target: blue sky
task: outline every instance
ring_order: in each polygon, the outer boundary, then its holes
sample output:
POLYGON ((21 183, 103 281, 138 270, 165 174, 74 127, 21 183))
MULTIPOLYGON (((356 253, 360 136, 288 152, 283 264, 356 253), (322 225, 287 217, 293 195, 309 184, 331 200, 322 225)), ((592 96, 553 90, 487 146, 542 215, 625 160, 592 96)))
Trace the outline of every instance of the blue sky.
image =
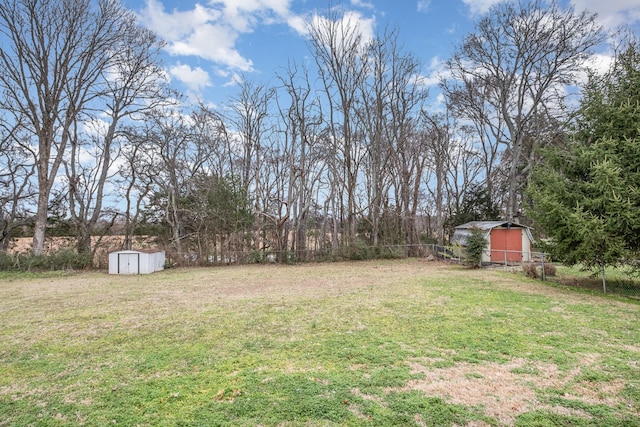
MULTIPOLYGON (((310 55, 305 39, 305 23, 316 14, 323 14, 329 6, 329 0, 214 0, 197 2, 193 0, 124 0, 124 4, 138 14, 143 25, 155 31, 166 40, 164 64, 171 77, 172 85, 190 96, 215 105, 229 98, 242 75, 253 81, 276 84, 276 72, 286 66, 288 60, 303 61, 310 55)), ((440 63, 450 55, 454 46, 473 29, 475 22, 496 0, 332 0, 353 20, 358 20, 365 35, 371 35, 387 26, 397 27, 406 50, 417 56, 424 63, 423 74, 435 84, 440 63)), ((637 0, 560 0, 564 4, 570 1, 577 10, 588 9, 598 13, 601 22, 607 29, 623 24, 638 26, 640 22, 640 4, 637 0)))

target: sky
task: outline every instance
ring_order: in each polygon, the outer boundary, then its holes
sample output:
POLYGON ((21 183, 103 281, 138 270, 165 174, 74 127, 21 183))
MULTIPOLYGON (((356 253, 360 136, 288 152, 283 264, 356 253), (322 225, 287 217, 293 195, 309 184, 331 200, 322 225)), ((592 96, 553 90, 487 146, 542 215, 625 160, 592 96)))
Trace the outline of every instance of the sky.
MULTIPOLYGON (((156 32, 166 41, 163 60, 173 86, 190 97, 214 105, 224 102, 236 92, 238 82, 244 79, 267 84, 277 84, 276 73, 283 71, 289 61, 301 62, 311 60, 304 24, 315 16, 324 14, 330 6, 339 6, 350 19, 358 21, 365 36, 371 36, 387 27, 398 28, 405 51, 413 54, 423 62, 423 74, 433 84, 437 83, 437 76, 442 64, 452 53, 455 46, 474 29, 474 24, 495 3, 502 0, 208 0, 124 0, 124 4, 137 14, 142 25, 156 32)), ((637 30, 640 26, 640 2, 636 0, 560 0, 561 4, 571 3, 578 12, 585 9, 598 13, 599 21, 605 28, 612 29, 619 25, 631 25, 637 30)), ((601 56, 606 57, 607 51, 602 51, 601 56)))

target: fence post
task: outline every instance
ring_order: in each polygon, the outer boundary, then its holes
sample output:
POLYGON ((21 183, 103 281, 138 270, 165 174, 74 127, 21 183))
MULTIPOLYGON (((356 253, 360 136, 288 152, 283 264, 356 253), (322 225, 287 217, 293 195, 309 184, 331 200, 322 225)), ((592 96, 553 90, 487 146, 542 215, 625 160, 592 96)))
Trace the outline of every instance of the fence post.
POLYGON ((546 281, 545 266, 545 255, 543 252, 541 255, 542 276, 542 280, 545 281, 546 281))

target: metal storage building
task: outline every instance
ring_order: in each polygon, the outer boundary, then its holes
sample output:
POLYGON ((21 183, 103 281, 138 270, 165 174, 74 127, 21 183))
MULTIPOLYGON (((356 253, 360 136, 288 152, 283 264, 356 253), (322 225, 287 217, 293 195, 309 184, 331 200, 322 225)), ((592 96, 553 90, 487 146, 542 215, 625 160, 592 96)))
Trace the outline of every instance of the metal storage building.
POLYGON ((455 227, 454 234, 450 243, 466 246, 467 239, 470 234, 472 229, 476 228, 483 231, 488 244, 483 253, 481 262, 514 263, 527 262, 532 260, 531 254, 533 241, 530 227, 525 226, 517 223, 504 221, 474 221, 455 227))
POLYGON ((109 274, 147 274, 163 270, 165 262, 165 252, 156 250, 124 250, 109 253, 109 274))

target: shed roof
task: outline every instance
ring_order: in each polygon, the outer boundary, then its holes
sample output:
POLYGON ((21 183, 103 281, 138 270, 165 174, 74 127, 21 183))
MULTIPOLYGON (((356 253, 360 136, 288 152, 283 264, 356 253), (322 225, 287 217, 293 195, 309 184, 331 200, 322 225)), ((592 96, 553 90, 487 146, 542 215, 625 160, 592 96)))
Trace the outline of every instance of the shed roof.
POLYGON ((504 227, 527 228, 531 228, 529 227, 518 223, 506 221, 473 221, 460 225, 456 226, 455 229, 462 229, 464 230, 476 228, 483 230, 490 230, 497 227, 504 227))
POLYGON ((112 253, 116 253, 125 254, 129 253, 130 254, 137 253, 141 253, 152 254, 160 252, 164 252, 164 251, 160 249, 146 248, 145 249, 127 250, 122 250, 111 252, 112 253))

